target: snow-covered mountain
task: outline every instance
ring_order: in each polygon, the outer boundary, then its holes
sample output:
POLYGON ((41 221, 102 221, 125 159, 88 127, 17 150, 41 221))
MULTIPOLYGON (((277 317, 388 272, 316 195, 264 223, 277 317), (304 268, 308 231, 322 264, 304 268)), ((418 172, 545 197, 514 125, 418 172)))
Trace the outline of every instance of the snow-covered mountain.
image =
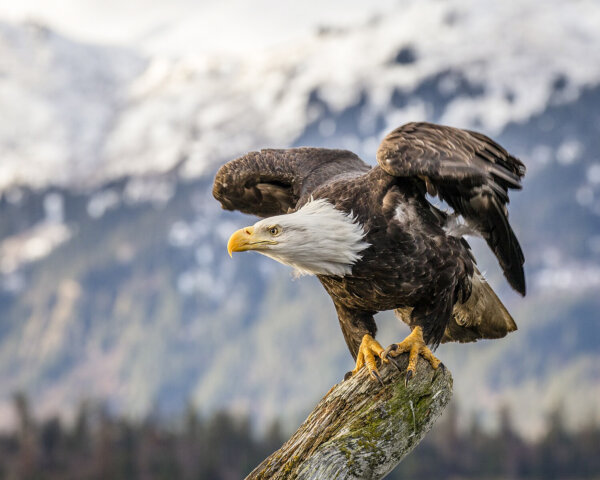
POLYGON ((317 121, 320 135, 364 151, 370 158, 382 133, 412 118, 433 118, 443 123, 478 128, 497 136, 510 122, 522 122, 543 111, 549 103, 571 102, 584 88, 595 85, 600 75, 600 62, 596 63, 600 9, 592 2, 549 2, 540 10, 538 2, 505 3, 413 1, 349 28, 322 27, 313 37, 248 56, 151 57, 131 49, 80 44, 37 24, 0 24, 1 108, 7 121, 0 131, 0 189, 14 184, 38 186, 94 186, 129 175, 166 172, 179 166, 186 175, 201 176, 225 158, 262 145, 289 145, 299 140, 308 125, 317 121), (327 117, 360 106, 356 120, 358 129, 344 138, 343 128, 327 117), (439 106, 414 95, 418 89, 435 88, 439 106))
MULTIPOLYGON (((351 366, 329 299, 312 279, 289 280, 286 269, 250 254, 229 261, 223 246, 230 232, 250 220, 220 210, 210 194, 212 175, 219 164, 250 149, 304 144, 350 148, 370 162, 383 133, 408 120, 427 120, 480 130, 494 137, 523 159, 529 168, 523 192, 514 195, 510 215, 526 252, 530 295, 523 301, 510 293, 489 254, 475 241, 484 268, 515 314, 521 330, 503 341, 444 346, 439 353, 455 374, 457 395, 473 410, 491 408, 505 402, 518 402, 523 426, 534 428, 543 408, 568 397, 573 422, 587 416, 600 392, 598 300, 594 294, 600 284, 600 81, 600 6, 592 2, 467 2, 434 0, 403 3, 367 19, 342 26, 322 26, 311 35, 251 54, 152 55, 138 48, 85 44, 38 24, 0 23, 0 173, 0 373, 3 422, 9 421, 10 393, 23 388, 35 396, 38 410, 43 413, 74 405, 84 397, 107 397, 112 407, 141 415, 153 408, 180 409, 189 399, 205 410, 223 407, 250 410, 258 420, 279 415, 293 423, 351 366)), ((392 342, 407 333, 385 314, 380 321, 385 341, 392 342)))

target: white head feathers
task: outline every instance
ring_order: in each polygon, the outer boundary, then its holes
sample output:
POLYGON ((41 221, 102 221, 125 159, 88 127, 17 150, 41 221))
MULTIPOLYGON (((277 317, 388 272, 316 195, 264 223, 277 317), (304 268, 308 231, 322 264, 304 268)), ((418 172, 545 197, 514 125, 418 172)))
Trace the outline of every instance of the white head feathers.
POLYGON ((278 243, 257 251, 282 263, 294 267, 299 274, 315 274, 343 276, 351 273, 352 267, 361 257, 360 252, 370 246, 364 239, 365 233, 362 227, 352 215, 338 210, 327 199, 319 199, 310 201, 297 211, 289 214, 266 218, 253 225, 255 230, 267 230, 275 226, 281 229, 276 238, 278 243))

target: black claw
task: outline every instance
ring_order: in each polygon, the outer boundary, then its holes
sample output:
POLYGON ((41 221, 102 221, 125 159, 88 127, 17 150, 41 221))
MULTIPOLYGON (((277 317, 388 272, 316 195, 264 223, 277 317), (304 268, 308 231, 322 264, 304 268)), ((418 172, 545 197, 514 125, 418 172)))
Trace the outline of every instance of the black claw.
POLYGON ((405 387, 407 387, 409 382, 413 376, 413 371, 411 370, 407 370, 405 380, 405 387))
POLYGON ((398 349, 398 345, 397 344, 393 344, 389 346, 384 350, 382 358, 385 359, 387 359, 389 354, 393 351, 397 350, 398 349))
POLYGON ((372 378, 378 380, 382 387, 384 386, 384 384, 379 374, 376 370, 372 370, 371 369, 370 374, 372 378))
POLYGON ((446 368, 444 364, 445 363, 440 363, 438 367, 440 370, 441 368, 441 370, 444 375, 446 372, 446 368))
POLYGON ((344 376, 344 381, 345 381, 351 378, 352 376, 352 371, 348 371, 344 376))
POLYGON ((402 369, 399 364, 394 357, 390 357, 386 359, 400 372, 402 371, 402 369))

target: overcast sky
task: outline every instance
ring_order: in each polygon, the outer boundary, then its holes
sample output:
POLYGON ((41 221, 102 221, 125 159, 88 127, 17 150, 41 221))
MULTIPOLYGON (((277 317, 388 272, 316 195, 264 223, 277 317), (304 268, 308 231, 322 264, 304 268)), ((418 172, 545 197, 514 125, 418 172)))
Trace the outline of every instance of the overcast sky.
MULTIPOLYGON (((375 3, 362 0, 341 0, 329 1, 319 0, 289 1, 267 0, 171 0, 160 2, 153 0, 21 0, 14 2, 7 1, 0 3, 0 19, 13 21, 32 20, 44 23, 76 39, 99 43, 110 43, 134 45, 150 53, 184 54, 197 53, 245 53, 289 42, 310 34, 318 25, 329 25, 340 26, 363 22, 391 7, 398 0, 379 0, 375 3)), ((410 4, 414 0, 403 0, 410 4)))

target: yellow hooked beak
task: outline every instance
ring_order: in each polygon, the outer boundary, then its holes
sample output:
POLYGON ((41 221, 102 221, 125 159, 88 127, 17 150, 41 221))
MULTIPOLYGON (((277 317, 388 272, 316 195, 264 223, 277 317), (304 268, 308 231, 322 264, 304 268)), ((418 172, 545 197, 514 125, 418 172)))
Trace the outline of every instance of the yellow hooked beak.
POLYGON ((239 252, 248 250, 252 249, 254 228, 252 227, 246 227, 236 231, 232 234, 228 241, 227 248, 230 257, 232 257, 232 252, 239 252))
POLYGON ((276 245, 279 243, 270 237, 265 232, 260 229, 256 233, 254 227, 251 226, 240 229, 233 233, 229 239, 227 247, 229 255, 232 256, 232 252, 238 252, 250 250, 256 250, 260 252, 272 245, 276 245))

